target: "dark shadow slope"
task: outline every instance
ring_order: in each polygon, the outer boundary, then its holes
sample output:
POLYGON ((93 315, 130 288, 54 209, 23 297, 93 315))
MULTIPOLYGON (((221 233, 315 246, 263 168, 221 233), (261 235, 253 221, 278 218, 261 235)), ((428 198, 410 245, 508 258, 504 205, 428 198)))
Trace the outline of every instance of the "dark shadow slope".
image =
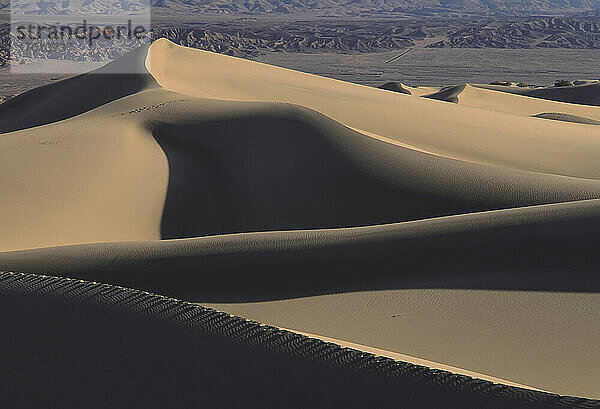
POLYGON ((556 101, 576 104, 600 106, 600 82, 596 83, 575 86, 563 87, 552 87, 527 90, 522 94, 527 96, 556 101))
POLYGON ((0 270, 54 274, 128 286, 195 301, 221 302, 271 299, 358 290, 410 288, 470 288, 571 291, 600 291, 599 259, 596 244, 600 239, 600 182, 475 164, 438 157, 386 143, 353 131, 311 110, 279 104, 262 104, 248 114, 232 114, 200 121, 196 115, 147 124, 166 154, 170 168, 169 183, 162 221, 163 238, 191 238, 178 240, 93 244, 0 253, 0 270))
POLYGON ((593 125, 600 125, 600 121, 598 121, 588 118, 576 115, 563 113, 558 113, 553 112, 549 113, 541 113, 532 116, 539 118, 560 121, 567 122, 584 124, 593 125))
POLYGON ((410 91, 403 87, 403 84, 399 82, 389 82, 377 87, 380 89, 397 92, 402 94, 413 95, 410 91))
POLYGON ((162 223, 162 238, 193 237, 227 233, 308 228, 326 228, 375 224, 460 212, 479 204, 470 202, 464 204, 457 198, 443 198, 432 192, 421 192, 418 187, 386 180, 385 175, 372 174, 341 149, 326 131, 317 127, 296 111, 279 115, 261 115, 182 125, 159 124, 153 134, 167 155, 170 169, 169 185, 162 223))
POLYGON ((466 88, 466 84, 460 84, 462 85, 452 86, 446 87, 435 93, 422 96, 426 98, 443 101, 445 102, 458 103, 459 101, 459 96, 464 90, 466 88))
POLYGON ((600 292, 599 255, 596 244, 600 241, 600 204, 597 200, 483 213, 357 229, 338 229, 229 235, 180 240, 93 244, 0 253, 0 270, 36 272, 117 284, 199 302, 236 302, 265 300, 362 290, 413 288, 458 288, 600 292))
POLYGON ((152 133, 167 155, 170 170, 169 183, 162 223, 162 236, 166 239, 241 232, 346 227, 388 223, 489 210, 600 197, 600 183, 591 181, 485 166, 428 155, 367 137, 308 109, 278 104, 250 115, 230 115, 219 120, 181 123, 160 122, 152 125, 152 133))
POLYGON ((244 320, 195 305, 146 293, 105 285, 48 277, 0 273, 0 359, 2 363, 2 405, 8 408, 175 408, 335 408, 473 408, 592 408, 600 405, 597 401, 565 397, 500 385, 367 354, 244 320))
POLYGON ((51 123, 75 116, 120 98, 140 91, 147 88, 158 86, 155 80, 147 71, 144 66, 144 61, 147 54, 147 47, 143 47, 126 55, 122 58, 99 69, 85 74, 79 75, 36 88, 8 100, 0 105, 0 133, 15 131, 51 123))
POLYGON ((595 83, 573 86, 556 87, 534 88, 521 88, 501 86, 483 85, 475 85, 475 86, 488 89, 527 96, 532 97, 561 102, 585 105, 600 106, 600 82, 595 83))

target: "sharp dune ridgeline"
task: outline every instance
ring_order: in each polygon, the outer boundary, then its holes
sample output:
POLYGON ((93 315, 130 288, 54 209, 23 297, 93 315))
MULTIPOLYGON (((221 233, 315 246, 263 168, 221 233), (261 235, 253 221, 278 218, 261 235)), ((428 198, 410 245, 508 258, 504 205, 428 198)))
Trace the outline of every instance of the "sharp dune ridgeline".
MULTIPOLYGON (((0 206, 0 270, 26 274, 0 277, 5 310, 21 308, 25 315, 54 322, 61 313, 86 336, 61 343, 78 352, 66 361, 64 376, 84 364, 89 341, 107 354, 107 362, 143 367, 150 350, 169 343, 191 355, 194 348, 154 331, 174 326, 173 315, 156 315, 126 342, 154 337, 154 343, 117 360, 96 344, 94 331, 108 331, 116 346, 120 337, 103 319, 128 335, 127 318, 104 305, 118 302, 110 296, 97 305, 66 290, 52 308, 55 288, 79 288, 81 280, 106 284, 101 294, 126 294, 163 303, 136 290, 178 298, 176 311, 198 311, 198 303, 293 332, 314 335, 345 346, 423 365, 496 383, 485 393, 452 381, 415 383, 377 378, 360 365, 350 371, 342 358, 332 367, 312 352, 291 356, 284 349, 209 325, 192 336, 216 354, 208 360, 221 393, 205 399, 235 406, 256 406, 251 397, 223 396, 228 374, 215 366, 234 368, 238 359, 266 380, 276 371, 295 375, 269 381, 299 405, 319 405, 364 375, 361 393, 377 395, 380 408, 394 395, 411 407, 596 407, 600 375, 600 260, 597 250, 600 236, 600 113, 597 84, 503 93, 500 88, 466 84, 433 91, 395 84, 382 90, 175 45, 163 38, 96 71, 32 90, 0 105, 0 184, 4 194, 0 206), (306 382, 315 392, 312 401, 284 382, 306 382), (338 379, 330 391, 319 389, 314 373, 338 379), (210 334, 233 341, 231 357, 210 334), (71 308, 96 314, 88 325, 71 308), (35 275, 64 276, 56 284, 35 275)), ((193 390, 193 381, 165 381, 165 393, 177 394, 181 406, 194 401, 181 390, 193 390)), ((14 333, 37 336, 36 328, 24 326, 14 314, 5 317, 14 333)), ((248 381, 248 394, 279 396, 266 382, 248 381)), ((102 366, 94 394, 112 383, 108 368, 102 366)), ((194 367, 171 351, 167 355, 193 378, 194 367)), ((346 395, 345 406, 366 404, 368 398, 346 395)), ((318 341, 276 330, 298 343, 318 341)), ((132 383, 132 396, 151 396, 132 383)), ((31 362, 38 353, 35 343, 28 344, 31 362)), ((46 323, 44 343, 54 342, 46 323)), ((14 338, 6 339, 3 348, 14 348, 14 338)))
POLYGON ((507 92, 547 100, 577 104, 582 105, 600 106, 600 82, 597 81, 568 87, 553 87, 529 88, 520 88, 497 86, 489 86, 479 85, 479 87, 507 92))

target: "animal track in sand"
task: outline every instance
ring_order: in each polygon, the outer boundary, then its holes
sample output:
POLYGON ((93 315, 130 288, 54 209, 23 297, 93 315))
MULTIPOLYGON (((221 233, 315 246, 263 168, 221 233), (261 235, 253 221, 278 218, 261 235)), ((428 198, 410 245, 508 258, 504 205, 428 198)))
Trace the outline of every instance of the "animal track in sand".
POLYGON ((141 107, 125 112, 121 112, 113 115, 110 118, 120 116, 129 115, 146 111, 154 110, 171 103, 182 102, 187 102, 193 100, 190 98, 181 98, 183 99, 170 100, 164 101, 160 103, 141 107))

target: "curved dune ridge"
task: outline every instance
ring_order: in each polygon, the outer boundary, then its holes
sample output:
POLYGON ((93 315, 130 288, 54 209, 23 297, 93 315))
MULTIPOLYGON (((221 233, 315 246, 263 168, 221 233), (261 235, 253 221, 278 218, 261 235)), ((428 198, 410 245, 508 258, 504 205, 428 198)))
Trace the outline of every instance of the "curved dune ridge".
POLYGON ((479 87, 520 95, 547 100, 569 103, 584 105, 600 106, 600 81, 594 81, 586 83, 572 86, 561 87, 519 88, 502 86, 484 85, 477 85, 479 87))
POLYGON ((468 84, 461 84, 461 85, 445 87, 437 92, 428 95, 424 95, 423 97, 437 100, 447 102, 455 103, 459 103, 459 97, 466 88, 468 84))
POLYGON ((600 399, 596 385, 600 375, 600 281, 597 247, 600 235, 600 134, 596 125, 534 118, 541 112, 555 112, 600 121, 600 107, 541 99, 464 85, 422 98, 424 91, 405 94, 353 84, 176 45, 160 39, 151 46, 105 66, 102 70, 37 89, 0 106, 0 181, 5 197, 0 203, 0 270, 54 275, 120 285, 200 303, 278 327, 429 362, 473 374, 560 394, 600 399), (118 74, 133 67, 138 74, 118 74))
POLYGON ((44 396, 63 407, 78 407, 83 400, 89 408, 104 408, 107 403, 125 407, 235 407, 282 406, 297 408, 316 407, 361 407, 396 408, 399 402, 408 407, 483 407, 497 409, 516 407, 527 409, 556 407, 583 408, 593 407, 594 401, 560 396, 521 387, 510 382, 431 362, 389 352, 319 336, 301 334, 248 320, 184 301, 116 286, 57 277, 18 273, 0 273, 0 311, 5 331, 18 336, 4 337, 3 347, 10 352, 3 361, 5 394, 2 402, 12 408, 37 407, 44 396), (62 341, 57 353, 49 353, 57 338, 62 341), (18 308, 20 321, 11 317, 11 308, 18 308), (35 327, 22 322, 36 322, 35 327), (9 371, 15 365, 19 370, 9 371))
POLYGON ((148 47, 142 47, 124 56, 118 61, 107 65, 97 70, 92 74, 83 74, 43 86, 17 96, 3 103, 0 110, 2 117, 0 124, 0 133, 4 133, 17 130, 46 124, 69 118, 120 98, 157 85, 154 79, 144 68, 143 63, 148 51, 148 47))
POLYGON ((558 113, 541 113, 533 116, 546 119, 577 123, 595 125, 600 125, 600 121, 598 121, 591 119, 575 115, 570 114, 558 113))
POLYGON ((403 84, 399 82, 388 82, 378 87, 381 89, 387 90, 409 95, 413 95, 411 91, 405 88, 403 84))

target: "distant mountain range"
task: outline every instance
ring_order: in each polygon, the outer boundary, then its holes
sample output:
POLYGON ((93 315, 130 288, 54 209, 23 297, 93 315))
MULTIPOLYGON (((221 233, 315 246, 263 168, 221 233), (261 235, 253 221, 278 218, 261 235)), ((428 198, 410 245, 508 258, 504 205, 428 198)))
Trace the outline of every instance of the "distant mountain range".
POLYGON ((586 17, 562 18, 550 17, 521 21, 496 21, 473 25, 449 32, 446 39, 429 45, 428 47, 437 48, 447 47, 456 48, 567 48, 600 49, 600 19, 586 17))
MULTIPOLYGON (((26 0, 9 0, 7 8, 10 7, 11 13, 22 15, 72 15, 76 14, 93 15, 130 15, 140 13, 148 13, 150 9, 150 0, 46 0, 42 1, 26 0)), ((8 0, 0 0, 4 3, 8 0)))
MULTIPOLYGON (((600 0, 152 0, 153 12, 160 14, 251 14, 303 14, 317 16, 400 16, 404 15, 421 16, 468 16, 472 15, 489 16, 532 15, 558 15, 584 13, 600 9, 600 0)), ((146 6, 148 0, 47 0, 43 1, 15 0, 12 7, 26 14, 76 14, 82 10, 90 12, 113 14, 123 13, 127 14, 146 6)), ((7 0, 2 0, 0 4, 7 4, 7 0)))
POLYGON ((275 13, 282 14, 308 13, 312 14, 337 16, 348 15, 361 16, 393 14, 422 15, 522 15, 545 14, 555 15, 569 13, 577 13, 600 8, 600 0, 154 0, 153 3, 158 11, 168 11, 187 10, 194 13, 243 14, 275 13))
MULTIPOLYGON (((408 49, 412 47, 446 48, 557 48, 600 49, 600 19, 584 17, 535 17, 537 18, 491 19, 487 22, 471 21, 462 19, 380 20, 373 19, 361 21, 347 20, 334 21, 323 19, 306 20, 284 19, 242 19, 234 18, 227 22, 217 21, 211 23, 181 24, 170 22, 154 24, 151 33, 151 38, 166 38, 181 45, 234 56, 252 58, 267 52, 310 53, 364 53, 408 49)), ((41 52, 34 55, 26 43, 10 32, 9 24, 0 24, 0 67, 8 62, 9 56, 15 63, 25 63, 28 58, 66 59, 76 61, 104 61, 125 53, 133 47, 126 40, 110 42, 108 48, 104 42, 95 41, 89 46, 78 41, 62 41, 59 47, 54 46, 56 40, 42 40, 41 52)))

